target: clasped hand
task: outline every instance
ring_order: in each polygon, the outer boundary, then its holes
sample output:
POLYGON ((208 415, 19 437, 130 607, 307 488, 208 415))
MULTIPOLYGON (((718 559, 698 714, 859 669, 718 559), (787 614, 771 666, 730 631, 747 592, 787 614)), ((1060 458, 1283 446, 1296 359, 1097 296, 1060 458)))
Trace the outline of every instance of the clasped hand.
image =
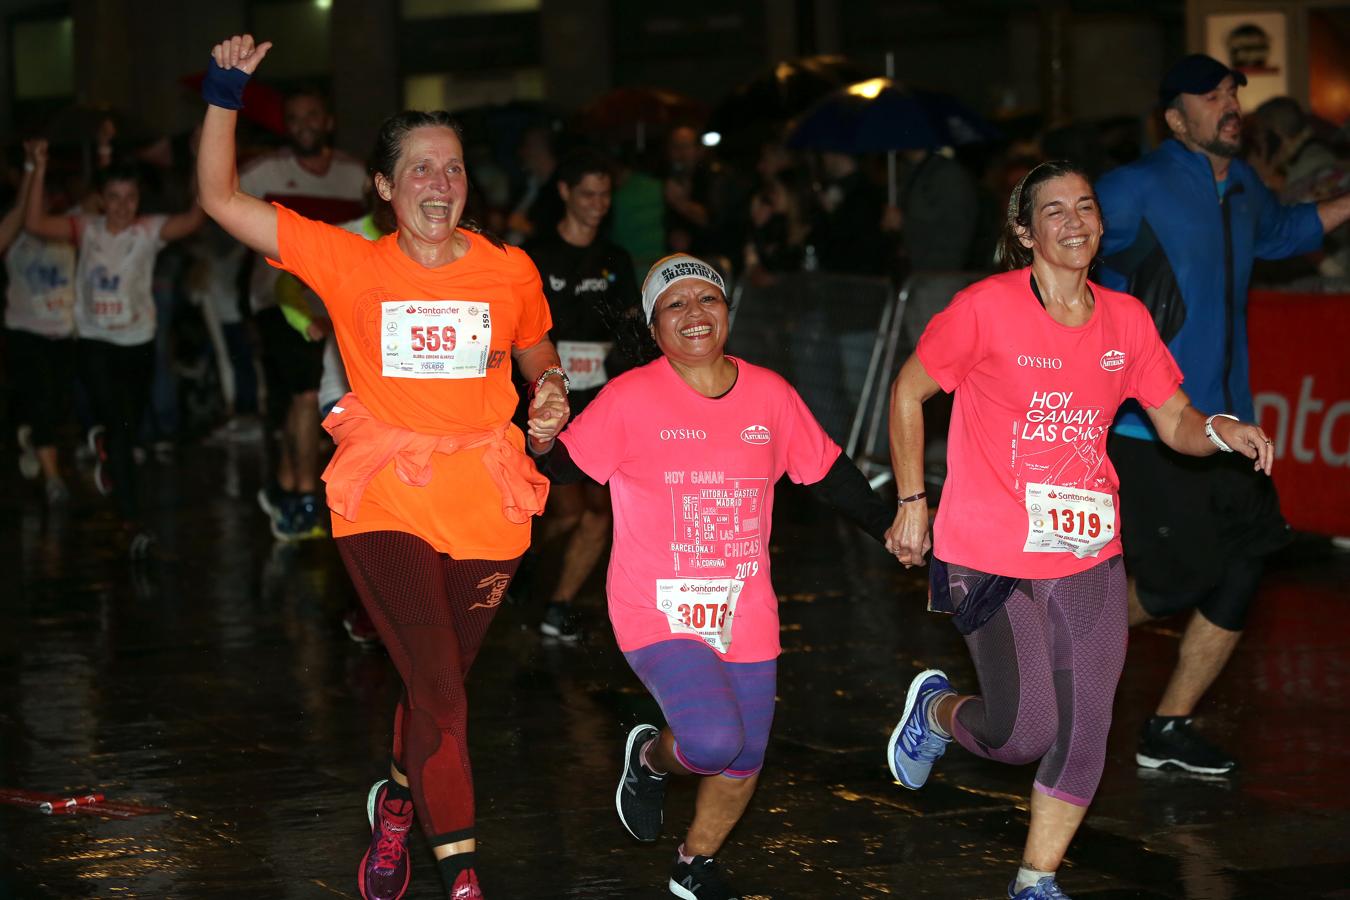
POLYGON ((926 556, 931 548, 931 537, 927 505, 924 499, 903 504, 899 508, 892 526, 885 533, 885 548, 891 553, 907 568, 917 565, 924 565, 926 556))
POLYGON ((537 452, 544 452, 563 429, 570 416, 570 411, 565 392, 554 383, 546 381, 539 389, 529 407, 527 430, 533 449, 537 452))

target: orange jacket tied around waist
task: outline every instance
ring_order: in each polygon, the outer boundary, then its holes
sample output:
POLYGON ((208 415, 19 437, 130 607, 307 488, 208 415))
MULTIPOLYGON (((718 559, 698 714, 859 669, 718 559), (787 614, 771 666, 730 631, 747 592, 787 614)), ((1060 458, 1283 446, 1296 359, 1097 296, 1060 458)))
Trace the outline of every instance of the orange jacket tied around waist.
POLYGON ((371 480, 393 460, 398 478, 409 486, 424 487, 432 477, 431 457, 433 453, 453 454, 459 450, 487 446, 481 461, 501 494, 503 515, 512 523, 521 524, 544 510, 549 484, 526 455, 506 441, 507 422, 498 430, 467 432, 450 435, 427 435, 394 426, 377 419, 355 394, 347 393, 322 422, 338 446, 323 475, 330 510, 348 520, 355 522, 362 495, 371 480))

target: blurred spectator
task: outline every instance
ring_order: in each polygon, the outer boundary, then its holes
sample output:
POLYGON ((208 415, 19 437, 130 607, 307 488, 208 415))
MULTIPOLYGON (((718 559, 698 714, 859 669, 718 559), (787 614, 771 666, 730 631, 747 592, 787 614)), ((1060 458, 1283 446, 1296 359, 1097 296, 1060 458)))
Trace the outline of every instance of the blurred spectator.
POLYGON ((4 254, 8 284, 4 317, 6 360, 11 381, 20 452, 19 467, 25 478, 43 477, 47 502, 58 505, 70 497, 60 469, 56 441, 57 428, 65 421, 71 405, 74 361, 74 252, 69 243, 44 241, 21 230, 36 171, 36 142, 26 142, 22 174, 14 204, 0 222, 0 253, 4 254))
POLYGON ((1337 155, 1329 144, 1316 136, 1309 118, 1294 99, 1289 97, 1275 97, 1261 104, 1254 112, 1256 130, 1251 162, 1261 173, 1268 186, 1280 193, 1282 202, 1298 202, 1318 200, 1337 195, 1345 190, 1344 186, 1327 185, 1325 190, 1318 191, 1319 182, 1326 180, 1334 181, 1338 173, 1337 155))
POLYGON ((933 150, 914 150, 905 154, 906 170, 902 184, 901 202, 903 245, 909 270, 922 272, 963 270, 969 266, 979 210, 975 182, 964 166, 946 154, 933 150))
POLYGON ((523 135, 517 153, 525 175, 525 182, 516 197, 507 220, 506 238, 509 243, 519 245, 541 229, 552 228, 563 216, 563 205, 557 190, 557 149, 553 132, 546 126, 540 125, 528 129, 523 135))
POLYGON ((240 416, 257 413, 257 378, 252 351, 246 335, 241 306, 240 276, 248 259, 247 249, 227 235, 218 225, 210 220, 187 246, 193 261, 187 276, 189 301, 199 308, 212 350, 225 409, 225 420, 214 437, 219 440, 252 439, 260 436, 240 416))
POLYGON ((730 265, 739 259, 744 227, 743 204, 738 197, 740 191, 734 174, 714 159, 703 145, 698 130, 688 126, 679 126, 671 131, 666 142, 667 166, 664 190, 667 246, 671 252, 685 252, 706 258, 714 257, 730 265))
POLYGON ((141 529, 132 444, 148 403, 154 370, 157 315, 151 288, 155 258, 166 243, 188 236, 200 227, 206 217, 194 200, 188 211, 170 215, 140 215, 140 176, 134 167, 116 165, 100 170, 102 215, 59 216, 47 213, 43 183, 48 159, 45 142, 39 142, 34 151, 35 170, 23 225, 31 234, 48 241, 66 241, 78 245, 74 321, 80 338, 77 351, 80 376, 99 423, 104 426, 95 479, 101 491, 114 497, 134 559, 147 555, 154 536, 141 529))
MULTIPOLYGON (((272 463, 270 481, 259 493, 259 502, 277 539, 291 540, 323 536, 318 495, 320 431, 317 394, 322 374, 323 342, 307 341, 289 324, 276 296, 280 270, 255 258, 249 299, 260 339, 267 403, 267 444, 272 463)), ((366 172, 362 163, 330 146, 336 122, 324 95, 305 88, 286 97, 284 108, 288 147, 256 159, 239 174, 239 189, 253 196, 284 205, 307 217, 335 225, 364 215, 366 172)))
POLYGON ((817 186, 812 225, 804 252, 803 268, 809 270, 817 268, 829 272, 861 274, 882 274, 887 272, 889 242, 880 226, 885 208, 883 191, 866 177, 854 156, 826 151, 820 156, 825 181, 817 186))
POLYGON ((745 265, 747 274, 759 284, 767 283, 772 273, 799 270, 802 265, 804 248, 811 225, 811 196, 809 175, 778 139, 763 144, 757 166, 760 181, 749 202, 749 231, 746 246, 745 265))
POLYGON ((640 166, 634 150, 626 149, 620 157, 616 170, 611 205, 611 238, 632 257, 635 279, 639 273, 645 273, 666 251, 665 215, 666 211, 662 182, 640 166))

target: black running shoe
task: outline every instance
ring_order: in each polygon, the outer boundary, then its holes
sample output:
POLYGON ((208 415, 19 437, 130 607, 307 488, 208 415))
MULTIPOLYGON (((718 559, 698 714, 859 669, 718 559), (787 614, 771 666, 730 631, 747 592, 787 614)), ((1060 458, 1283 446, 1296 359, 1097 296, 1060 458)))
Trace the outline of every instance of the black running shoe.
POLYGON ((539 627, 541 634, 566 642, 576 642, 580 636, 580 630, 571 604, 549 602, 539 627))
POLYGON ((1150 768, 1162 768, 1173 767, 1197 774, 1216 775, 1228 774, 1237 768, 1237 762, 1219 748, 1205 739, 1193 729, 1191 717, 1173 717, 1153 716, 1146 720, 1141 731, 1136 758, 1138 765, 1150 768))
POLYGON ((695 856, 690 863, 682 862, 677 852, 668 886, 671 894, 686 900, 737 900, 738 895, 725 880, 713 857, 695 856))
POLYGON ((659 735, 659 729, 644 723, 635 727, 628 735, 621 778, 616 793, 616 809, 623 825, 632 836, 641 842, 654 842, 660 837, 663 824, 663 808, 666 777, 652 772, 640 762, 641 748, 649 741, 659 735))

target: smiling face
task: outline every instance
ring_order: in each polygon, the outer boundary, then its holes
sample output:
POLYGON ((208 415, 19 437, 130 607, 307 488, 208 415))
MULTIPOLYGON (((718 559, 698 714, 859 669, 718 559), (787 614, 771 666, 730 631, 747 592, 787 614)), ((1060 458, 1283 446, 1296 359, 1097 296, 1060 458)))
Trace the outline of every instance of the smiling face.
POLYGON ((1177 104, 1167 110, 1165 116, 1168 126, 1177 138, 1191 151, 1202 150, 1223 158, 1234 158, 1241 152, 1242 124, 1241 108, 1237 96, 1238 86, 1231 75, 1224 78, 1214 90, 1204 94, 1180 94, 1177 104))
POLYGON ((400 230, 408 237, 427 244, 435 244, 452 239, 465 205, 468 187, 461 142, 452 129, 438 126, 424 126, 409 131, 391 178, 382 173, 375 175, 375 186, 380 196, 391 204, 400 230))
POLYGON ((675 283, 657 298, 653 313, 652 334, 662 352, 673 361, 689 365, 705 364, 721 359, 728 332, 729 308, 723 291, 711 283, 698 278, 686 278, 675 283))
POLYGON ((119 231, 133 224, 138 212, 139 190, 135 181, 115 179, 107 182, 100 194, 101 203, 107 220, 107 227, 113 231, 119 231))
POLYGON ((288 138, 297 155, 304 157, 316 156, 327 146, 335 123, 322 98, 306 94, 300 94, 287 99, 284 104, 284 120, 288 138))
POLYGON ((1031 229, 1018 232, 1023 245, 1031 249, 1035 258, 1057 267, 1075 270, 1086 269, 1095 258, 1103 232, 1103 224, 1094 192, 1086 179, 1079 174, 1067 174, 1047 180, 1036 187, 1032 205, 1031 229))
POLYGON ((570 186, 563 182, 559 183, 558 188, 565 207, 565 215, 583 227, 591 229, 598 228, 611 207, 612 188, 610 175, 596 173, 590 173, 583 176, 575 186, 570 186))

